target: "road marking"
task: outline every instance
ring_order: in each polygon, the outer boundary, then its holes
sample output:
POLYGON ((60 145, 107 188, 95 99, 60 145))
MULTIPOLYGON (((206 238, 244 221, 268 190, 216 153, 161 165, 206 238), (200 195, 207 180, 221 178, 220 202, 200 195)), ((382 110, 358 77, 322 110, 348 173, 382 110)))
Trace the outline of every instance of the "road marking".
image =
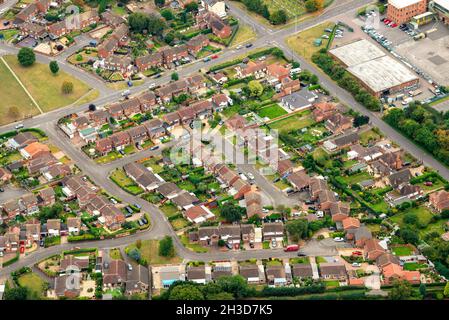
POLYGON ((30 93, 23 84, 15 73, 7 63, 2 56, 0 58, 20 85, 32 101, 38 109, 42 115, 44 113, 43 111, 35 100, 30 93))

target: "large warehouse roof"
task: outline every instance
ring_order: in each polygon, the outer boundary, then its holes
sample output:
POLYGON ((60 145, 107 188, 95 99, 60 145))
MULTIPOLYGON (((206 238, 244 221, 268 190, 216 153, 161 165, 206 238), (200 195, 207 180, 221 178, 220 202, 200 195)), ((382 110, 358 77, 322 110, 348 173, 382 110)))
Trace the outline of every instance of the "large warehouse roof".
POLYGON ((384 56, 386 54, 379 48, 366 39, 361 40, 344 45, 331 50, 330 49, 330 53, 336 57, 341 61, 347 66, 350 67, 371 60, 384 56))
POLYGON ((397 86, 410 81, 418 79, 416 75, 403 64, 388 56, 385 56, 350 67, 347 70, 363 82, 375 92, 381 92, 393 87, 397 86))
POLYGON ((447 10, 449 10, 449 0, 434 0, 434 2, 443 8, 447 10))

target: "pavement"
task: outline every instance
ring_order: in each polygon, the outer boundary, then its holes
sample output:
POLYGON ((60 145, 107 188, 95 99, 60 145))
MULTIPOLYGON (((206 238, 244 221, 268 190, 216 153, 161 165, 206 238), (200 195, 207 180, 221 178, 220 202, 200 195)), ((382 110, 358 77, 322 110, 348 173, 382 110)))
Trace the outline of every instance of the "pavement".
MULTIPOLYGON (((261 259, 272 257, 286 258, 296 256, 296 252, 285 252, 281 249, 203 253, 196 253, 185 248, 182 244, 163 213, 155 206, 140 198, 132 196, 121 189, 108 178, 108 173, 113 166, 121 166, 126 161, 134 161, 141 156, 148 156, 153 154, 149 151, 145 151, 105 166, 97 165, 79 150, 73 146, 56 125, 57 120, 65 115, 87 109, 87 104, 77 107, 69 106, 23 121, 25 127, 39 127, 46 131, 52 141, 68 155, 93 182, 111 194, 120 198, 127 203, 138 203, 150 217, 151 225, 149 229, 121 238, 98 241, 75 243, 80 248, 94 247, 101 249, 119 247, 123 247, 134 242, 138 239, 159 239, 166 235, 172 236, 177 253, 186 260, 200 260, 205 261, 231 259, 238 260, 246 260, 250 258, 261 259)), ((300 62, 303 69, 308 69, 319 76, 320 83, 329 90, 332 95, 337 96, 342 103, 350 106, 362 114, 370 116, 371 122, 389 137, 403 148, 419 159, 423 160, 426 165, 434 167, 444 178, 449 179, 449 170, 433 158, 382 121, 380 114, 370 112, 361 105, 347 92, 339 87, 334 82, 315 67, 290 50, 285 41, 285 37, 295 32, 304 30, 346 12, 351 8, 355 12, 356 8, 363 6, 371 2, 367 0, 350 0, 343 3, 336 2, 317 18, 308 20, 289 28, 274 31, 256 21, 251 22, 259 36, 253 43, 253 47, 249 49, 236 50, 232 48, 225 49, 218 58, 206 63, 200 61, 175 69, 181 78, 198 71, 202 68, 209 68, 214 65, 222 63, 251 50, 259 49, 268 46, 278 46, 289 56, 300 62)), ((74 75, 100 91, 100 97, 93 102, 97 105, 103 105, 116 101, 121 97, 120 92, 114 92, 95 76, 74 67, 65 62, 60 62, 61 69, 74 75)), ((74 244, 67 243, 45 249, 41 248, 34 252, 27 255, 12 265, 0 270, 0 277, 7 275, 12 271, 24 266, 32 265, 46 257, 72 248, 74 244)), ((322 241, 310 240, 300 251, 311 256, 332 256, 338 254, 337 248, 347 245, 326 239, 322 241)), ((134 94, 146 89, 148 83, 153 82, 159 85, 170 81, 171 70, 158 79, 147 78, 144 84, 129 89, 134 94)), ((287 201, 285 197, 272 190, 273 186, 262 176, 265 181, 257 180, 263 190, 271 194, 274 202, 281 201, 287 201)), ((0 43, 0 51, 16 54, 19 49, 0 43)), ((244 12, 239 11, 228 3, 233 14, 243 19, 244 12)), ((45 56, 37 55, 37 62, 48 63, 51 59, 45 56)), ((0 131, 4 132, 13 128, 14 123, 0 127, 0 131)), ((251 18, 245 17, 246 22, 251 18)))

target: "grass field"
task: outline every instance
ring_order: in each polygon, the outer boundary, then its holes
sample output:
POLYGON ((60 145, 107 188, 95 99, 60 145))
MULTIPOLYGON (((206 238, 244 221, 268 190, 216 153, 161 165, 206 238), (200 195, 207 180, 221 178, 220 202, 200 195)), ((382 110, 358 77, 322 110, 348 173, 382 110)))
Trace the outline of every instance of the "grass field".
POLYGON ((327 22, 322 24, 321 24, 294 35, 287 38, 287 43, 290 48, 297 53, 305 58, 310 61, 313 54, 319 50, 327 45, 327 39, 323 39, 322 43, 319 47, 314 44, 315 39, 320 38, 324 34, 330 35, 324 31, 327 28, 332 28, 335 24, 331 22, 327 22))
POLYGON ((406 246, 397 246, 392 248, 392 252, 397 256, 407 256, 413 254, 413 250, 410 248, 406 246))
POLYGON ((284 115, 287 114, 287 111, 286 111, 281 107, 277 104, 273 104, 258 110, 257 113, 260 117, 265 118, 263 117, 268 117, 269 119, 273 119, 284 115))
POLYGON ((91 90, 77 101, 76 101, 75 105, 78 106, 85 104, 98 98, 99 96, 99 91, 95 89, 96 90, 91 90))
POLYGON ((41 297, 43 292, 43 288, 45 283, 42 278, 37 275, 37 274, 31 272, 23 275, 18 278, 18 282, 21 287, 26 287, 34 294, 38 296, 36 297, 41 297))
POLYGON ((39 114, 39 111, 23 89, 3 62, 0 59, 0 102, 0 111, 2 114, 0 121, 1 125, 9 123, 23 118, 27 116, 39 114), (16 117, 8 111, 12 107, 16 107, 19 111, 19 115, 16 117))
POLYGON ((20 66, 15 56, 5 56, 5 59, 10 66, 30 93, 37 102, 44 112, 50 111, 73 103, 83 96, 89 91, 89 87, 83 82, 60 70, 57 75, 53 75, 50 71, 48 65, 37 63, 27 68, 20 66), (61 91, 61 86, 64 81, 72 82, 74 88, 72 94, 63 94, 61 91))
POLYGON ((115 260, 119 260, 123 259, 123 258, 119 249, 111 249, 110 252, 110 258, 115 260))
POLYGON ((281 132, 290 132, 294 130, 299 130, 303 128, 308 127, 314 124, 315 122, 313 118, 309 115, 305 116, 303 116, 300 114, 295 114, 293 115, 278 121, 276 121, 270 124, 271 129, 276 129, 280 131, 281 132))
MULTIPOLYGON (((159 256, 159 242, 156 240, 143 240, 140 250, 143 258, 145 258, 147 262, 151 265, 166 264, 174 264, 179 263, 182 261, 180 257, 176 255, 174 257, 170 258, 159 256)), ((135 248, 135 244, 133 244, 129 246, 128 245, 127 249, 131 250, 135 248)))
POLYGON ((366 172, 362 172, 348 176, 343 177, 343 178, 348 185, 355 184, 356 184, 362 181, 368 180, 372 178, 370 174, 366 172))
POLYGON ((404 224, 403 219, 406 214, 413 213, 417 215, 419 221, 424 224, 428 224, 430 221, 433 215, 426 207, 419 206, 421 207, 412 208, 404 212, 395 215, 390 218, 392 221, 400 225, 401 226, 404 224))
POLYGON ((237 33, 234 38, 231 45, 236 45, 241 44, 255 38, 256 35, 253 29, 253 28, 248 25, 241 25, 238 30, 237 33))

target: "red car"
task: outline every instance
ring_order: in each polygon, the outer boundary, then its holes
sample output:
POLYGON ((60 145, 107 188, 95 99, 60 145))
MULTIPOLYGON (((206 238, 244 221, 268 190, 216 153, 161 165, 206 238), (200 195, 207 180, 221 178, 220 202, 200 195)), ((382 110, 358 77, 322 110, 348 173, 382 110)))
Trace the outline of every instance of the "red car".
POLYGON ((383 22, 385 23, 383 24, 387 24, 386 25, 390 23, 391 21, 387 19, 386 18, 383 22))
POLYGON ((394 22, 391 26, 392 28, 396 28, 398 25, 395 23, 394 22))
POLYGON ((287 252, 293 251, 297 251, 299 250, 299 246, 297 245, 288 245, 285 249, 284 247, 284 251, 287 252))
POLYGON ((361 256, 362 254, 363 253, 359 251, 356 251, 352 252, 352 256, 353 255, 361 256))
POLYGON ((213 59, 217 59, 218 57, 218 55, 214 55, 210 57, 213 59))

